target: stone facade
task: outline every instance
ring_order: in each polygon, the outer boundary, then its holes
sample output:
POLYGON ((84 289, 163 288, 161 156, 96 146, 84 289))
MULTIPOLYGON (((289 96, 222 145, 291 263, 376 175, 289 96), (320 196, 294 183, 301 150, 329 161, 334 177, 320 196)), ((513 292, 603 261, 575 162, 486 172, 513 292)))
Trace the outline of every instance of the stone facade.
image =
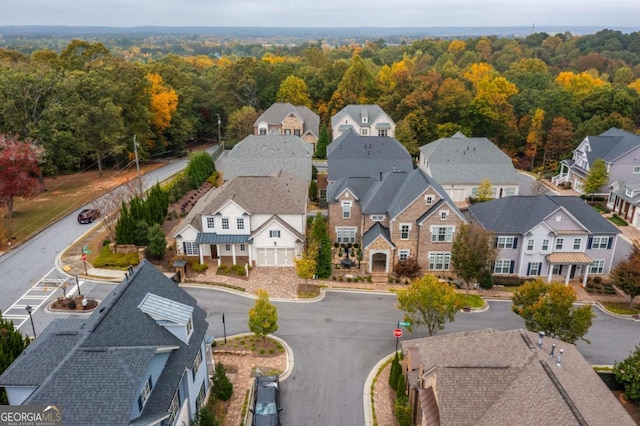
POLYGON ((356 227, 355 243, 361 243, 362 233, 361 223, 362 217, 362 213, 360 204, 349 190, 345 190, 339 197, 337 201, 329 204, 328 209, 331 220, 329 228, 330 236, 332 243, 338 242, 336 231, 336 227, 356 227), (350 218, 347 219, 343 218, 343 210, 342 206, 344 202, 351 202, 352 204, 350 218))
POLYGON ((297 117, 293 113, 284 119, 282 123, 281 130, 282 134, 288 134, 285 132, 289 131, 291 135, 296 135, 301 137, 303 133, 303 122, 297 117), (297 135, 296 133, 297 130, 297 135))

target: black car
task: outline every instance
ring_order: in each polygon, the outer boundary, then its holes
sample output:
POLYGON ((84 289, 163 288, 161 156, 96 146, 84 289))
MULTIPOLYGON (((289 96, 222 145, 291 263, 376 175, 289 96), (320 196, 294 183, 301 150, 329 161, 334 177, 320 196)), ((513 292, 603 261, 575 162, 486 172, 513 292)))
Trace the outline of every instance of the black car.
POLYGON ((79 224, 91 223, 100 217, 100 211, 96 209, 83 209, 78 215, 77 220, 79 224))
POLYGON ((278 376, 257 376, 254 385, 254 395, 253 406, 250 410, 253 414, 252 426, 277 426, 281 425, 279 415, 282 410, 280 406, 279 389, 279 380, 278 376))

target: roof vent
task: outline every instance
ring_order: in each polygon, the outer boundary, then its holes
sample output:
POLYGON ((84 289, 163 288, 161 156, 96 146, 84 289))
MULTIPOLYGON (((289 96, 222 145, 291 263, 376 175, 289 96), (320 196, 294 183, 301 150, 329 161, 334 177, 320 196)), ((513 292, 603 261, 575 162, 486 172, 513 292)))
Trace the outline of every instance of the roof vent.
POLYGON ((538 336, 538 345, 541 349, 542 345, 543 339, 545 335, 545 332, 543 331, 539 331, 538 336))
POLYGON ((556 346, 556 344, 552 344, 552 347, 549 355, 553 358, 554 357, 554 353, 556 346))
POLYGON ((560 348, 559 353, 557 360, 557 366, 560 367, 561 367, 561 363, 563 354, 563 349, 561 349, 560 348))

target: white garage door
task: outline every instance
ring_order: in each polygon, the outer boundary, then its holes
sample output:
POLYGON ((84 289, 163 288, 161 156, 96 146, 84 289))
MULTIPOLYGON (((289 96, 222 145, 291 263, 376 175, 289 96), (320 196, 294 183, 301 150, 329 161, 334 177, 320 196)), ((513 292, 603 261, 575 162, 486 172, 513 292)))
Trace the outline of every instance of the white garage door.
POLYGON ((451 189, 450 192, 451 197, 453 201, 464 201, 464 189, 451 189))
POLYGON ((293 266, 293 253, 294 253, 293 249, 285 248, 257 248, 257 257, 256 262, 258 266, 293 266))

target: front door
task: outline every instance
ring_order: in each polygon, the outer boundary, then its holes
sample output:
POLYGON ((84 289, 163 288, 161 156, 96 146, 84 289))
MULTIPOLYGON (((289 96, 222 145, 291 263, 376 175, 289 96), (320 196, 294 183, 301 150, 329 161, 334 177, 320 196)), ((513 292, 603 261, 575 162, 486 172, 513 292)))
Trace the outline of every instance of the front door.
POLYGON ((575 277, 576 271, 576 265, 571 265, 570 275, 570 279, 573 279, 575 277))
POLYGON ((211 253, 211 258, 214 259, 218 259, 217 245, 212 245, 214 244, 210 245, 211 253))

